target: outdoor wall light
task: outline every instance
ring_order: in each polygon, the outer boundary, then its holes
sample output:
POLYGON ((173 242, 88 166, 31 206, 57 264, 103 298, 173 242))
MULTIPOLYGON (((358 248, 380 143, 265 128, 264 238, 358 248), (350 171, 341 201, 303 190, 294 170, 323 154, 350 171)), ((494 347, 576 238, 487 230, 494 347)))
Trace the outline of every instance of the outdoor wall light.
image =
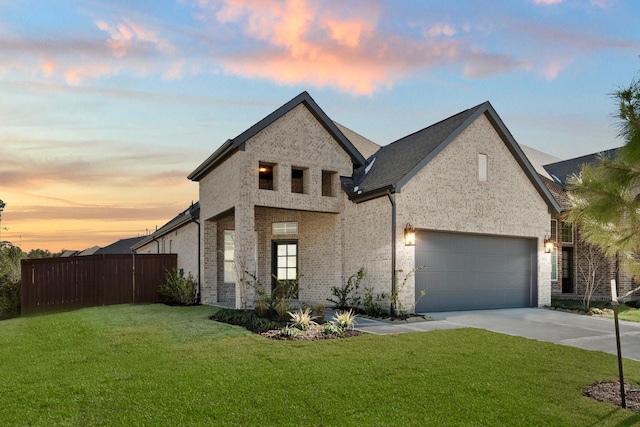
POLYGON ((413 226, 411 224, 407 223, 404 230, 404 236, 405 246, 415 246, 415 230, 413 226))
POLYGON ((554 247, 554 243, 550 236, 548 235, 546 235, 544 241, 545 254, 546 253, 551 253, 554 247))

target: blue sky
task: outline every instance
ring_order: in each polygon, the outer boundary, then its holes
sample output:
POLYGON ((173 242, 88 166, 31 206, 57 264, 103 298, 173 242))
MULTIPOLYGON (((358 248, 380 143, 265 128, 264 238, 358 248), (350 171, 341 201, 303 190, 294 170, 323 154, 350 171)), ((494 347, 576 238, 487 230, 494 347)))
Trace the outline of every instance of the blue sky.
POLYGON ((484 101, 490 101, 518 142, 564 159, 620 146, 612 116, 616 105, 609 94, 638 76, 640 65, 640 3, 630 0, 397 1, 213 0, 139 1, 0 1, 0 198, 7 203, 0 227, 1 237, 26 248, 78 249, 143 234, 168 220, 198 198, 197 186, 185 177, 224 141, 235 136, 305 89, 332 119, 383 145, 484 101))

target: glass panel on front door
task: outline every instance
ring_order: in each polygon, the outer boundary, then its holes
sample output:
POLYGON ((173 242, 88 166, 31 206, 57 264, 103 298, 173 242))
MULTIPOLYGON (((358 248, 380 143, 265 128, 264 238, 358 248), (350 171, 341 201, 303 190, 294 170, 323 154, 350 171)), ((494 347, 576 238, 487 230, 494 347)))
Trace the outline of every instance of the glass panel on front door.
POLYGON ((297 298, 297 283, 295 283, 298 276, 297 263, 297 241, 283 241, 281 242, 274 242, 273 261, 273 273, 276 279, 273 284, 273 290, 280 296, 289 296, 293 298, 297 298))

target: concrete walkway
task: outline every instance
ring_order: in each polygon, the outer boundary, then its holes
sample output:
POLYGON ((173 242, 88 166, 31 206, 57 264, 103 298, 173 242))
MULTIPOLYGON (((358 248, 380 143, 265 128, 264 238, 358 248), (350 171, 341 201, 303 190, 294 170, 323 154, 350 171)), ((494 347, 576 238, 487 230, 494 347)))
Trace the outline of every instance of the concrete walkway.
MULTIPOLYGON (((513 309, 450 312, 424 314, 436 320, 423 322, 390 324, 376 320, 358 317, 356 327, 360 331, 376 334, 392 334, 472 327, 517 336, 590 350, 616 354, 614 321, 610 319, 575 314, 540 308, 519 308, 513 309)), ((620 321, 622 355, 626 358, 640 361, 640 323, 620 321)))

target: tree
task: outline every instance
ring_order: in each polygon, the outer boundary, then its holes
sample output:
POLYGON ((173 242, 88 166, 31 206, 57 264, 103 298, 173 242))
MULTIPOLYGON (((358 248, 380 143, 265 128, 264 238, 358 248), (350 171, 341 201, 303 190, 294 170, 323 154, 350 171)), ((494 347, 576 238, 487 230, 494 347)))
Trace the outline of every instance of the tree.
POLYGON ((620 255, 628 262, 623 263, 628 273, 636 277, 640 277, 640 80, 634 79, 629 86, 618 89, 613 95, 618 105, 614 118, 619 128, 618 136, 624 140, 625 145, 619 149, 613 157, 601 156, 597 164, 583 165, 580 175, 571 177, 568 193, 573 206, 565 217, 579 226, 586 241, 600 249, 604 255, 610 258, 620 255))

